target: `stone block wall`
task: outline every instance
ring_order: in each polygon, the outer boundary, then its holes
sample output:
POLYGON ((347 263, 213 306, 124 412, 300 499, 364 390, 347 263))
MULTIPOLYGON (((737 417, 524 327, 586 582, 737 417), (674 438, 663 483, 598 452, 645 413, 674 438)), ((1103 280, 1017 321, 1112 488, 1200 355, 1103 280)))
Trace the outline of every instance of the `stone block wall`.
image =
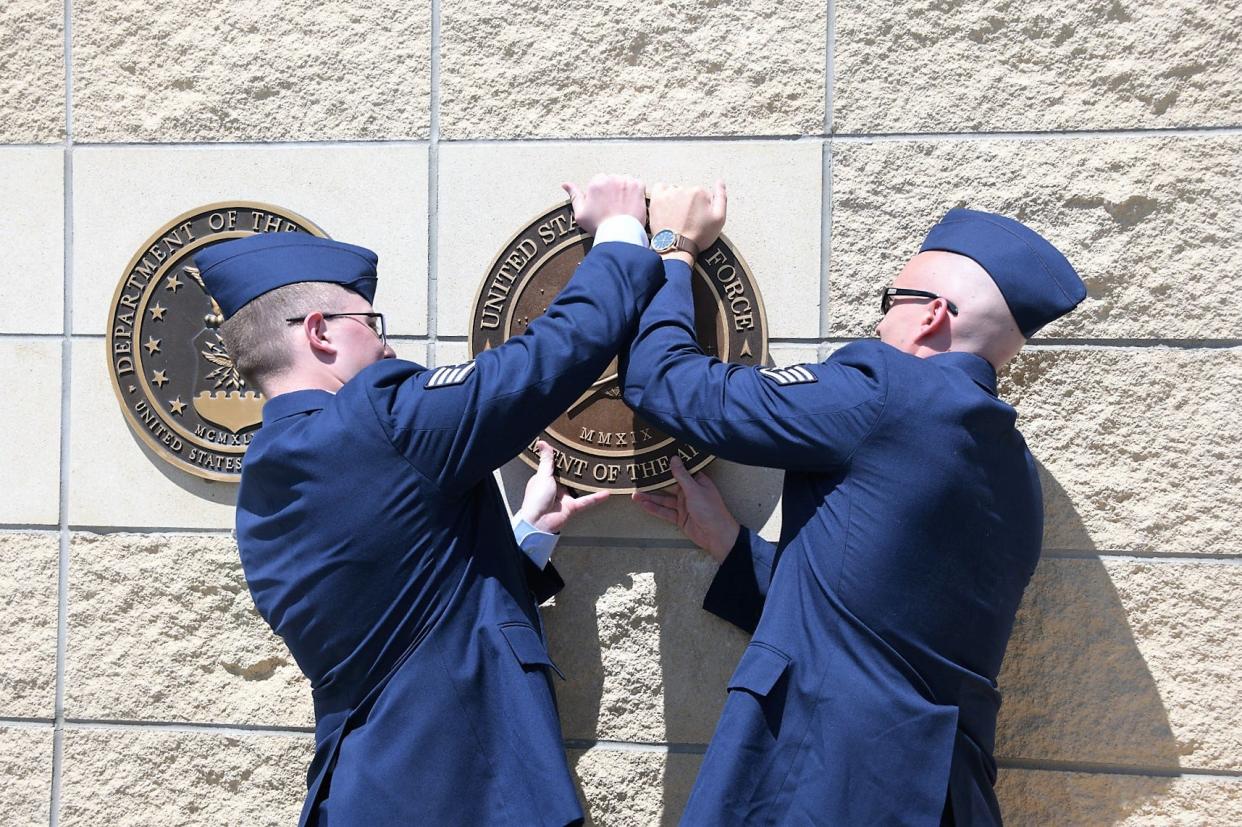
MULTIPOLYGON (((310 693, 288 654, 252 610, 230 534, 235 488, 190 477, 159 462, 127 428, 108 381, 103 340, 108 301, 129 255, 167 219, 211 200, 244 199, 278 203, 381 255, 383 305, 401 356, 437 365, 463 358, 469 303, 492 255, 527 219, 561 198, 557 184, 605 169, 678 182, 730 181, 730 233, 764 292, 777 364, 815 360, 872 330, 877 295, 939 214, 959 204, 1012 213, 1047 233, 1082 270, 1090 295, 1078 312, 1042 331, 1001 382, 1042 468, 1048 518, 1044 559, 1027 593, 1002 676, 999 797, 1010 824, 1242 824, 1242 197, 1242 6, 1210 0, 1086 0, 671 2, 484 0, 294 0, 276 5, 116 0, 9 0, 0 7, 0 366, 9 386, 0 425, 0 822, 7 824, 292 824, 312 747, 310 693)), ((557 555, 570 586, 546 612, 554 656, 569 678, 559 689, 566 748, 592 820, 599 825, 674 824, 687 797, 745 637, 697 608, 712 565, 675 533, 616 498, 572 527, 557 555)), ((779 529, 779 473, 718 462, 709 469, 742 519, 772 538, 779 529)), ((513 462, 500 475, 512 497, 528 472, 513 462)))

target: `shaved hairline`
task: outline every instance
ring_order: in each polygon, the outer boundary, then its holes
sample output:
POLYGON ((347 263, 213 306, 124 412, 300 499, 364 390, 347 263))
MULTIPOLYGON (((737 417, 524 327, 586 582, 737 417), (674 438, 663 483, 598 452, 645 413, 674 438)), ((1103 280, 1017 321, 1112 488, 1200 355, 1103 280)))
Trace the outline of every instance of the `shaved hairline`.
POLYGON ((295 356, 288 332, 290 325, 287 319, 306 315, 318 311, 328 313, 342 311, 352 291, 336 282, 295 282, 262 294, 245 305, 220 326, 220 335, 225 348, 238 371, 247 382, 261 391, 267 381, 292 367, 295 356))

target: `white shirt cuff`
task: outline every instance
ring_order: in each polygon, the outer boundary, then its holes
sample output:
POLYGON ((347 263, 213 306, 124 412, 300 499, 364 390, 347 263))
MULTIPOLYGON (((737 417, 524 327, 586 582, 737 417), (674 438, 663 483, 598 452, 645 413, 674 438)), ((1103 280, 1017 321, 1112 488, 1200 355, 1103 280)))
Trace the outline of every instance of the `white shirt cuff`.
POLYGON ((545 568, 559 540, 559 535, 541 531, 523 519, 514 517, 513 528, 515 539, 523 553, 541 570, 545 568))
POLYGON ((634 244, 646 248, 649 243, 647 234, 641 222, 631 215, 615 215, 606 219, 599 224, 594 237, 594 244, 617 241, 634 244))

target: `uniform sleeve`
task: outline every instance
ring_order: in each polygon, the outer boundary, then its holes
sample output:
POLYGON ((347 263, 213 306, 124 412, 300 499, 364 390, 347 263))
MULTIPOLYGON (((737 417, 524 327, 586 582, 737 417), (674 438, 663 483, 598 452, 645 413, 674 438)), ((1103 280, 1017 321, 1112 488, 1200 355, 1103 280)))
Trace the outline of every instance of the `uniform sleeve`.
POLYGON ((565 583, 554 565, 550 562, 541 569, 528 559, 524 557, 522 563, 525 579, 537 606, 541 605, 549 600, 561 591, 564 587, 565 583))
POLYGON ((772 574, 776 547, 748 528, 742 527, 732 548, 717 572, 704 598, 703 608, 750 633, 754 632, 761 616, 772 574))
POLYGON ((827 470, 845 465, 873 428, 883 410, 886 386, 883 354, 879 343, 858 343, 845 347, 825 363, 781 368, 759 368, 724 363, 703 353, 695 341, 690 268, 682 262, 666 262, 666 282, 643 314, 636 337, 622 364, 625 401, 653 424, 716 455, 740 463, 796 470, 827 470))
POLYGON ((554 533, 541 531, 525 520, 515 518, 512 524, 515 540, 523 554, 541 569, 547 565, 559 540, 559 535, 554 533))
POLYGON ((472 362, 412 374, 378 371, 367 393, 394 444, 410 463, 448 495, 465 491, 528 445, 542 429, 574 402, 599 376, 634 333, 639 316, 663 280, 659 256, 636 245, 612 241, 594 247, 544 314, 530 323, 526 332, 478 355, 472 362))

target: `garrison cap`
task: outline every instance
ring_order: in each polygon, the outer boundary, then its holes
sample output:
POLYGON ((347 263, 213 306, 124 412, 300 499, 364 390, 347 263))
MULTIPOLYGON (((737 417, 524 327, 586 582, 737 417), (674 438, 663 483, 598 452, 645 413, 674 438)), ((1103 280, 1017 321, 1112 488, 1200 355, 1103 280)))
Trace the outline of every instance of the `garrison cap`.
POLYGON ((956 253, 971 258, 986 270, 999 288, 1022 333, 1028 338, 1045 325, 1074 309, 1087 296, 1085 285, 1065 256, 1043 237, 1018 221, 996 214, 960 208, 950 210, 929 232, 919 252, 935 250, 956 253))
POLYGON ((304 233, 287 232, 257 234, 212 245, 195 254, 194 259, 208 292, 220 307, 224 318, 229 318, 253 299, 278 288, 298 282, 327 282, 339 284, 358 293, 369 302, 373 300, 377 284, 377 255, 369 249, 304 233))

